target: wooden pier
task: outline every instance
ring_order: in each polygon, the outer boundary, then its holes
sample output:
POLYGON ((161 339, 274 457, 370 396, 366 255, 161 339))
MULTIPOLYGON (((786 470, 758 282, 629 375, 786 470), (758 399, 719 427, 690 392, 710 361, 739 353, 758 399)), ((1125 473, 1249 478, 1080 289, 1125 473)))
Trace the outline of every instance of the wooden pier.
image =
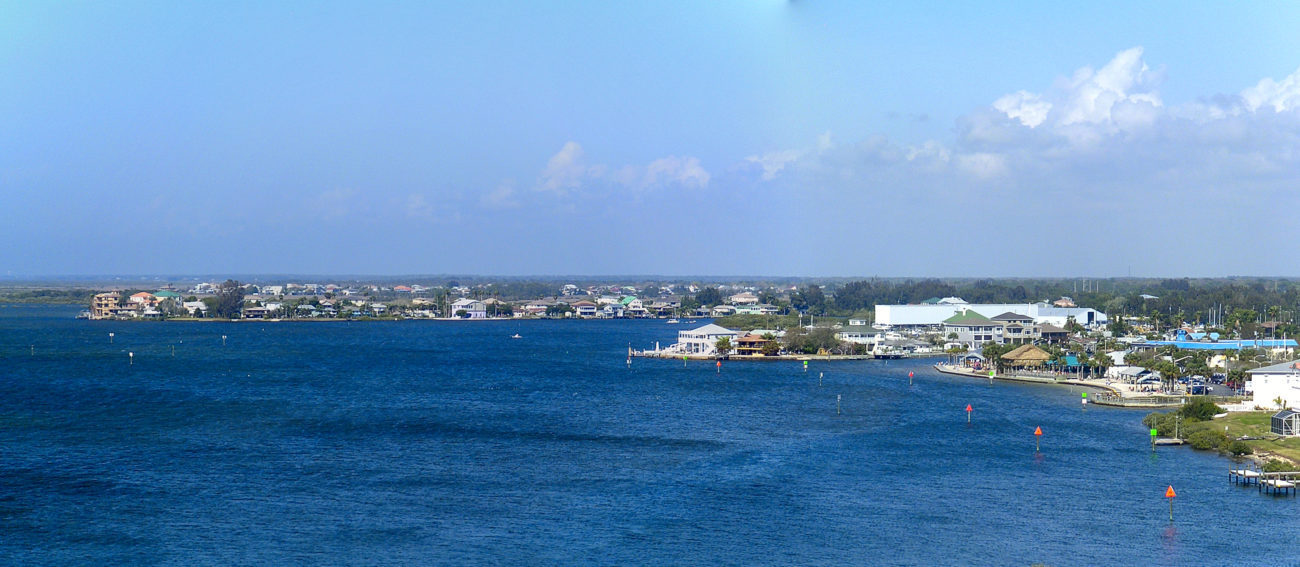
POLYGON ((1229 480, 1235 484, 1246 485, 1254 484, 1259 492, 1275 495, 1287 495, 1296 496, 1298 487, 1300 487, 1300 471, 1272 472, 1265 472, 1249 469, 1229 469, 1229 480))
POLYGON ((1257 484, 1260 478, 1261 471, 1250 469, 1229 469, 1229 476, 1230 482, 1243 485, 1257 484))

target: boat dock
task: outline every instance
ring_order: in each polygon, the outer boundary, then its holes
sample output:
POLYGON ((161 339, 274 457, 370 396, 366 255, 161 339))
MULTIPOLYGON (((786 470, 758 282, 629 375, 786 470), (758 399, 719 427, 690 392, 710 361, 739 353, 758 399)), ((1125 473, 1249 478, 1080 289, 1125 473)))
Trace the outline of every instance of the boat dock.
POLYGON ((1272 472, 1265 472, 1248 469, 1229 469, 1229 480, 1235 484, 1246 485, 1254 484, 1259 492, 1277 495, 1288 495, 1295 496, 1297 492, 1297 487, 1300 483, 1300 471, 1272 472))

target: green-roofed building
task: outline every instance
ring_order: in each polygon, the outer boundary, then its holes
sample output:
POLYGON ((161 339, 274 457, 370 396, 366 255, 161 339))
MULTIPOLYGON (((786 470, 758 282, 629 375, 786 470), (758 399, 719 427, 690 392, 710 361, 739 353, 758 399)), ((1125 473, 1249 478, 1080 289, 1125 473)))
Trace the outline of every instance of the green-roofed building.
POLYGON ((161 301, 161 300, 172 299, 176 301, 181 301, 181 294, 173 291, 166 290, 163 290, 152 293, 156 298, 161 301))
POLYGON ((942 322, 945 339, 951 342, 960 342, 975 351, 987 342, 1002 342, 1003 327, 1001 323, 992 320, 972 310, 963 310, 942 322))

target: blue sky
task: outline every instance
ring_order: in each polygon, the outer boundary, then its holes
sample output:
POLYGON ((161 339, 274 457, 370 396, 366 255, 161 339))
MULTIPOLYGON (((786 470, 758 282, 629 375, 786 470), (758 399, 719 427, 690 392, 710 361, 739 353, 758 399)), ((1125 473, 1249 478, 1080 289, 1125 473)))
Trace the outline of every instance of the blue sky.
POLYGON ((9 275, 139 274, 143 273, 598 274, 865 276, 1299 275, 1300 97, 1300 3, 1126 3, 899 3, 751 2, 161 3, 11 3, 0 5, 0 200, 1 268, 9 275))

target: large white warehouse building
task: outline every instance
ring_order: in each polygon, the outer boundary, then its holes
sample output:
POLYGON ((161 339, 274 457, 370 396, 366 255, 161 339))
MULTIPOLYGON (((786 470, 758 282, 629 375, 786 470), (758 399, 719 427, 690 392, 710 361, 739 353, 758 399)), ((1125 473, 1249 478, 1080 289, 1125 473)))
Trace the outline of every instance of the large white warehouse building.
POLYGON ((1066 307, 1055 307, 1045 303, 999 304, 970 304, 962 302, 945 303, 935 304, 897 305, 877 305, 875 309, 875 325, 883 327, 917 327, 941 325, 943 321, 966 309, 973 311, 987 318, 992 318, 1009 312, 1033 318, 1035 324, 1048 324, 1064 328, 1071 317, 1078 323, 1085 326, 1103 325, 1108 322, 1106 314, 1090 308, 1066 307))

